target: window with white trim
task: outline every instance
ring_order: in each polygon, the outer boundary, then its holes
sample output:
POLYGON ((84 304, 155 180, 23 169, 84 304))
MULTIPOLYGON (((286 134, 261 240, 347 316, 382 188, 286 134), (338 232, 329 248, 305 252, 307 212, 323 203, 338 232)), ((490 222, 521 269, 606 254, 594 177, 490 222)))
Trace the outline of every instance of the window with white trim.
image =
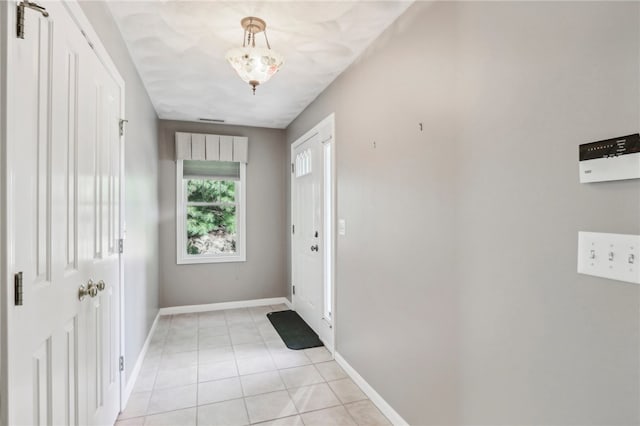
POLYGON ((246 164, 239 162, 184 160, 177 160, 177 198, 176 202, 177 208, 177 264, 228 262, 241 262, 246 260, 246 230, 245 226, 246 204, 246 164))

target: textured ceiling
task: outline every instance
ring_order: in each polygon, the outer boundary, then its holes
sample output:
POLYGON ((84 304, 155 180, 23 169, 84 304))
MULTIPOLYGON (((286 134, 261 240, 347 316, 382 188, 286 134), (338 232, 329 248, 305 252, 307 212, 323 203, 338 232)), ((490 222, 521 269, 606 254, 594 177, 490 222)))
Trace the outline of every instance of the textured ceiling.
MULTIPOLYGON (((230 124, 284 128, 330 84, 335 78, 351 64, 362 51, 410 5, 411 1, 343 1, 335 2, 313 1, 262 1, 256 2, 234 1, 109 1, 108 3, 160 118, 193 121, 203 118, 221 119, 230 124), (285 56, 285 65, 271 80, 258 88, 254 97, 248 84, 240 79, 224 58, 227 49, 241 45, 243 34, 239 21, 246 16, 257 16, 267 21, 267 34, 272 48, 285 56)), ((263 45, 264 39, 259 33, 256 44, 263 45)))

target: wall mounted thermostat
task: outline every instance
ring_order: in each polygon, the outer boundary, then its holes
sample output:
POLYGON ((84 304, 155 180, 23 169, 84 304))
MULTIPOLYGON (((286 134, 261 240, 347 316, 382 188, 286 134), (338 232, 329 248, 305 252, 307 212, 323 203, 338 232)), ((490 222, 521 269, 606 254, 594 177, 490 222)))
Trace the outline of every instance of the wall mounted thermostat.
POLYGON ((640 134, 636 134, 579 145, 579 170, 581 183, 598 182, 631 179, 640 178, 640 134))

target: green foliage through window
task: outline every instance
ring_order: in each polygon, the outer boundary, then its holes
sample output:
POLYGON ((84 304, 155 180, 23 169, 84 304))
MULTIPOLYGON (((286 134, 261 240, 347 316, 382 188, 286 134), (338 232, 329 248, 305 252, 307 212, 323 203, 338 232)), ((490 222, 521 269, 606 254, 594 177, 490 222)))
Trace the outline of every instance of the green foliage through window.
POLYGON ((229 181, 205 179, 189 179, 186 184, 187 190, 187 253, 192 255, 205 254, 236 253, 237 214, 235 202, 236 188, 235 181, 229 181))
POLYGON ((189 179, 187 182, 187 198, 188 202, 226 203, 235 203, 235 181, 227 181, 204 179, 189 179))
POLYGON ((224 232, 232 234, 236 233, 236 223, 235 206, 187 206, 187 237, 194 237, 201 236, 215 232, 224 232))

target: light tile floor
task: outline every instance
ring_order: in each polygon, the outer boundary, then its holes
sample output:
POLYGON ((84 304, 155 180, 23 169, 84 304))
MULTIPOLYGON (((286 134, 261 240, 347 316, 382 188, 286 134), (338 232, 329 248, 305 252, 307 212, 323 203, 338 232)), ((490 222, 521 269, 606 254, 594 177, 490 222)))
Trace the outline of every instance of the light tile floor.
POLYGON ((140 373, 126 409, 119 417, 116 426, 164 425, 168 426, 213 425, 246 425, 251 424, 274 425, 389 425, 388 421, 334 360, 324 347, 298 351, 288 350, 266 316, 267 312, 289 309, 284 305, 164 316, 159 319, 140 373))

